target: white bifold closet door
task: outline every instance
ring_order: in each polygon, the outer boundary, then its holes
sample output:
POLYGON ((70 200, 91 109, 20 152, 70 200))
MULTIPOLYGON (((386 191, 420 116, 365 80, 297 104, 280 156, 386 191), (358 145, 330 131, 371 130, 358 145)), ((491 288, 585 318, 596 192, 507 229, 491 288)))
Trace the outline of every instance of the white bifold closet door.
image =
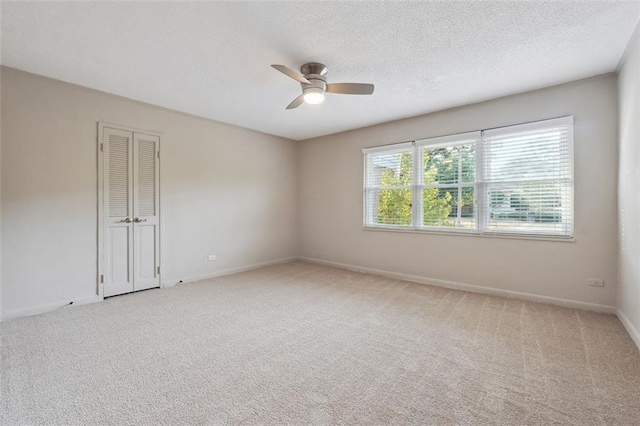
POLYGON ((155 136, 105 127, 103 136, 104 166, 104 245, 104 296, 106 297, 160 286, 159 267, 159 138, 155 136))

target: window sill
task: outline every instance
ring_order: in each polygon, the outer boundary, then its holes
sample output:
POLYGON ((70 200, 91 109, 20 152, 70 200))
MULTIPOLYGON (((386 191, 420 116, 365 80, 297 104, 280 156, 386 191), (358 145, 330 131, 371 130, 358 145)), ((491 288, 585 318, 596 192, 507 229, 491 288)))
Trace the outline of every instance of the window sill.
POLYGON ((481 233, 477 231, 470 230, 422 229, 395 227, 373 226, 363 226, 362 231, 377 231, 388 232, 409 233, 422 234, 445 235, 465 236, 470 237, 492 238, 507 239, 528 240, 554 242, 575 243, 576 241, 575 237, 551 236, 530 235, 522 234, 494 233, 481 233))

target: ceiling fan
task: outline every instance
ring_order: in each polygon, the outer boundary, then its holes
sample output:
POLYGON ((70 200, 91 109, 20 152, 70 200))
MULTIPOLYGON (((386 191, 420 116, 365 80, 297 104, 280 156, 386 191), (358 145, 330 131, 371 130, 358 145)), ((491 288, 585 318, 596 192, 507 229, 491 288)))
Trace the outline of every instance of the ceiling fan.
POLYGON ((270 65, 275 69, 301 83, 303 93, 291 102, 285 109, 293 109, 298 107, 304 102, 311 104, 318 104, 323 102, 326 93, 358 95, 371 95, 374 90, 374 84, 350 83, 339 83, 327 84, 326 79, 327 68, 324 64, 312 62, 302 65, 301 70, 301 75, 283 65, 270 65))

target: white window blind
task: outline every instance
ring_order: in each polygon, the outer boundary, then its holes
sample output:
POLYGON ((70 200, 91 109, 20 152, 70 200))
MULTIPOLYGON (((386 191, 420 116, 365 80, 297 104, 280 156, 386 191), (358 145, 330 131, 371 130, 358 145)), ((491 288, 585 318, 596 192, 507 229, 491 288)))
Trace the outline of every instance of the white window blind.
POLYGON ((364 227, 385 227, 421 230, 445 230, 489 234, 556 237, 573 237, 573 117, 566 117, 526 124, 367 149, 363 150, 365 159, 364 200, 364 227))
POLYGON ((485 232, 568 236, 573 234, 573 218, 572 123, 572 119, 559 119, 485 131, 483 135, 484 152, 483 179, 487 196, 486 221, 485 232))
POLYGON ((413 223, 413 167, 414 154, 412 142, 379 149, 369 150, 365 156, 366 165, 365 170, 365 194, 367 209, 366 224, 399 227, 410 227, 413 223))

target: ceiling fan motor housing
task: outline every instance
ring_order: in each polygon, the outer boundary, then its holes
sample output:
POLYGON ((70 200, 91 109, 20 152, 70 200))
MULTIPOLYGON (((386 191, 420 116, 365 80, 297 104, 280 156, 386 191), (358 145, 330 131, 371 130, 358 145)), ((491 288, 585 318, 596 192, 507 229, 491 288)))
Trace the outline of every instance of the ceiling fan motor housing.
POLYGON ((301 83, 304 94, 311 92, 321 93, 324 94, 327 87, 326 78, 327 68, 324 64, 312 62, 313 63, 308 63, 301 66, 301 72, 304 76, 311 84, 301 83))
POLYGON ((327 67, 323 64, 314 62, 307 63, 302 65, 300 69, 302 74, 306 76, 307 74, 312 75, 318 75, 322 76, 326 75, 327 71, 327 67))

